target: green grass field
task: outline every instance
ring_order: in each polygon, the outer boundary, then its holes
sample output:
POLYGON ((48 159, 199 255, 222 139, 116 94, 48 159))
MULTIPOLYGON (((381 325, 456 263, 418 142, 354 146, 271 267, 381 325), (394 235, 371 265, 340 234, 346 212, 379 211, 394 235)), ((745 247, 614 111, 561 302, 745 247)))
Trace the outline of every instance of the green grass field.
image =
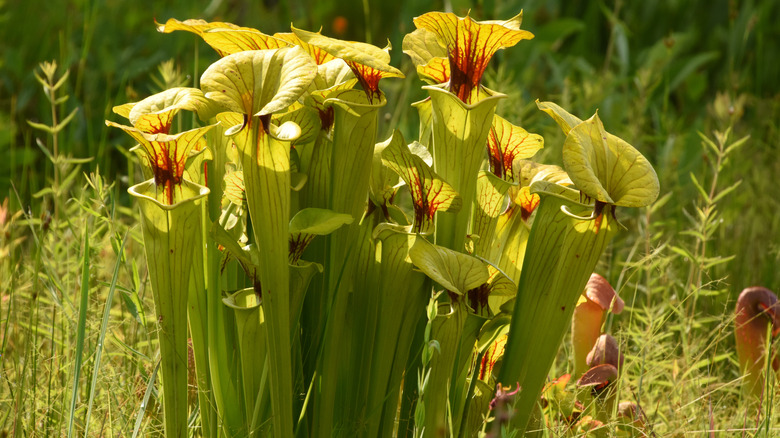
MULTIPOLYGON (((430 10, 449 10, 481 19, 503 19, 524 10, 523 28, 537 35, 530 43, 499 53, 486 72, 485 86, 507 92, 496 113, 545 137, 545 147, 534 160, 559 165, 564 135, 546 115, 536 109, 535 100, 555 100, 575 114, 591 114, 597 109, 607 129, 630 142, 654 164, 662 188, 658 201, 649 208, 618 210, 618 218, 628 230, 613 240, 596 268, 625 300, 626 309, 606 322, 626 357, 619 383, 622 398, 642 405, 653 436, 780 436, 780 387, 773 378, 758 417, 743 396, 734 340, 734 306, 741 289, 760 284, 780 294, 780 199, 772 189, 780 171, 780 54, 779 1, 708 1, 630 2, 619 0, 583 2, 483 0, 418 3, 367 0, 343 2, 214 0, 210 2, 171 1, 153 5, 127 1, 67 0, 42 3, 0 0, 0 222, 0 437, 87 436, 161 436, 163 407, 157 402, 157 335, 138 212, 126 189, 144 178, 127 136, 104 125, 114 105, 135 101, 174 85, 192 86, 217 55, 193 35, 180 32, 168 35, 156 32, 154 20, 201 18, 257 28, 269 33, 288 30, 289 24, 345 39, 393 45, 391 63, 406 74, 406 79, 382 82, 389 101, 379 118, 378 139, 386 139, 394 126, 413 139, 419 122, 410 104, 425 97, 410 61, 401 51, 401 38, 413 29, 412 18, 430 10), (64 79, 48 96, 36 75, 51 86, 64 79), (48 79, 40 63, 57 62, 48 79)), ((570 349, 565 339, 550 377, 567 373, 570 349)), ((545 436, 566 436, 564 430, 551 428, 545 436)))

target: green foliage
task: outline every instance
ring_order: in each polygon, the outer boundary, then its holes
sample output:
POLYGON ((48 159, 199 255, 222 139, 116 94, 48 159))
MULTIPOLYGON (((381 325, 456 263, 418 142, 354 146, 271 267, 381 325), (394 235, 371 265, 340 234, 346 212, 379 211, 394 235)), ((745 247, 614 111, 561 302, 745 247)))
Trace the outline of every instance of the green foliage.
MULTIPOLYGON (((208 10, 175 2, 143 11, 127 2, 66 2, 41 13, 18 1, 0 5, 1 34, 16 42, 20 33, 40 35, 0 49, 0 104, 0 199, 9 196, 0 210, 0 430, 18 436, 67 434, 72 421, 74 435, 151 436, 162 433, 165 380, 160 388, 159 336, 140 232, 124 188, 139 181, 145 155, 126 154, 129 143, 117 130, 100 129, 115 102, 137 102, 151 93, 175 87, 200 87, 198 77, 218 57, 188 34, 154 35, 152 17, 200 17, 288 33, 287 22, 334 37, 396 47, 382 63, 396 65, 406 80, 384 80, 377 117, 336 135, 319 136, 320 111, 334 108, 342 126, 358 111, 344 102, 365 93, 352 83, 337 90, 327 88, 353 75, 350 69, 334 69, 298 103, 269 119, 268 132, 291 145, 289 205, 273 223, 288 227, 274 245, 292 248, 273 275, 289 277, 291 328, 300 323, 302 336, 293 335, 290 347, 292 425, 296 435, 326 433, 321 418, 330 418, 333 434, 399 435, 437 421, 431 401, 445 400, 446 428, 468 436, 482 425, 503 362, 482 369, 507 342, 493 335, 509 319, 527 251, 525 243, 537 213, 522 221, 510 221, 503 208, 520 217, 533 202, 527 183, 519 165, 512 168, 511 148, 498 149, 501 175, 489 143, 473 191, 432 161, 431 108, 420 110, 420 143, 405 146, 419 121, 407 102, 425 97, 400 46, 416 15, 444 6, 368 0, 349 5, 333 2, 213 2, 208 10), (426 280, 413 264, 415 249, 433 243, 489 273, 489 282, 465 291, 462 306, 446 293, 435 294, 426 318, 425 303, 447 281, 426 280), (418 221, 418 198, 433 187, 461 203, 418 221), (348 156, 341 147, 361 139, 361 154, 348 156), (464 239, 435 236, 441 227, 464 239), (389 140, 373 150, 375 133, 389 140), (38 74, 41 59, 57 59, 38 74), (451 225, 437 223, 441 217, 457 217, 451 225), (318 410, 335 399, 336 411, 318 410), (293 258, 293 242, 303 244, 293 258), (446 384, 435 386, 437 372, 446 384)), ((554 100, 581 117, 597 111, 604 126, 645 154, 660 179, 660 198, 642 210, 617 209, 617 219, 630 231, 618 234, 594 269, 610 280, 628 304, 625 313, 605 319, 602 330, 613 333, 627 359, 613 387, 622 400, 634 400, 646 413, 644 426, 611 420, 590 434, 649 431, 658 436, 697 431, 746 429, 749 436, 773 436, 777 429, 776 393, 764 399, 762 416, 746 415, 733 344, 733 301, 741 288, 759 283, 778 290, 780 204, 772 194, 777 167, 777 66, 769 55, 777 49, 770 17, 779 12, 775 2, 638 4, 621 2, 575 3, 451 2, 456 13, 482 19, 505 19, 525 7, 525 26, 536 38, 500 52, 486 69, 482 84, 507 94, 494 109, 505 119, 541 134, 545 144, 534 160, 568 165, 560 150, 565 138, 533 104, 534 99, 554 100)), ((237 330, 239 315, 222 304, 223 293, 195 294, 201 322, 189 320, 197 375, 187 376, 202 389, 188 398, 190 432, 200 435, 244 436, 248 430, 263 434, 273 429, 269 363, 230 351, 262 353, 237 330)), ((234 142, 243 142, 242 117, 223 116, 203 141, 211 190, 205 210, 203 269, 189 281, 226 294, 255 285, 252 269, 265 262, 242 191, 223 203, 222 180, 244 183, 244 163, 223 133, 231 127, 234 142), (228 248, 229 256, 217 249, 214 240, 228 248)), ((529 430, 542 429, 548 437, 576 433, 551 410, 531 414, 529 430)), ((550 378, 569 371, 566 342, 552 348, 550 378)), ((170 118, 172 133, 199 126, 196 115, 183 112, 170 118)), ((510 436, 519 432, 508 420, 484 425, 481 432, 510 436)), ((505 391, 510 406, 520 407, 526 394, 505 391)), ((202 179, 203 163, 187 168, 185 178, 202 179)), ((593 208, 572 213, 581 219, 599 216, 593 208)), ((418 68, 418 75, 429 83, 437 79, 418 68)), ((595 405, 587 404, 583 416, 596 415, 595 405)), ((572 429, 585 436, 585 422, 572 429)), ((595 177, 612 194, 608 180, 595 177)))

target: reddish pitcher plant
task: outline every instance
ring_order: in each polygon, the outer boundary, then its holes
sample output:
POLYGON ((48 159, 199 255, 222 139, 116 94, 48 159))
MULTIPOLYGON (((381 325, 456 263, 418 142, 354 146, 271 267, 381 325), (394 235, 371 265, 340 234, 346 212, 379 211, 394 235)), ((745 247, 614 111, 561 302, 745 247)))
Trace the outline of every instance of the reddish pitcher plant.
POLYGON ((610 311, 615 314, 621 313, 624 306, 623 300, 618 296, 608 281, 598 274, 593 273, 588 281, 575 310, 572 319, 572 348, 574 360, 574 376, 578 378, 589 368, 587 356, 600 337, 606 314, 610 311))
POLYGON ((765 393, 764 383, 766 376, 766 370, 770 369, 776 373, 780 367, 780 358, 769 350, 771 342, 780 332, 780 303, 773 292, 763 287, 750 287, 743 290, 739 295, 736 307, 736 314, 735 329, 737 353, 742 373, 745 377, 745 390, 757 399, 761 399, 765 393))
MULTIPOLYGON (((137 150, 151 179, 130 189, 142 206, 147 255, 161 328, 165 425, 170 436, 185 436, 188 413, 177 388, 186 371, 179 362, 179 343, 191 330, 199 395, 200 429, 205 437, 471 436, 482 430, 525 429, 580 296, 606 245, 617 231, 617 208, 649 206, 659 193, 658 182, 650 163, 625 141, 607 133, 597 114, 584 121, 551 102, 538 103, 564 130, 563 168, 531 162, 545 139, 496 114, 497 103, 506 96, 483 86, 483 76, 495 53, 534 37, 520 28, 522 13, 506 21, 482 21, 432 11, 413 20, 417 29, 405 37, 402 50, 410 56, 430 98, 415 104, 421 119, 417 136, 395 130, 385 139, 377 139, 378 116, 388 100, 381 85, 404 74, 390 63, 391 50, 296 28, 272 35, 227 23, 172 19, 158 25, 159 32, 190 31, 214 49, 220 58, 202 73, 199 88, 176 88, 115 109, 134 126, 118 126, 141 145, 137 150), (194 126, 177 111, 196 111, 204 127, 194 126), (170 346, 163 339, 175 319, 170 346), (157 244, 165 229, 166 246, 157 244)), ((618 310, 620 298, 601 300, 618 310)))

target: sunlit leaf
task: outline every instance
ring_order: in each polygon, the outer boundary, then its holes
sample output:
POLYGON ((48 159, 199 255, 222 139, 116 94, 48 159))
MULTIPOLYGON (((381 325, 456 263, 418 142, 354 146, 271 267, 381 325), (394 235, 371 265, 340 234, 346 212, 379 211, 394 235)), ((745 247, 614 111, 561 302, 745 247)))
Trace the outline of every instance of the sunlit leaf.
POLYGON ((529 186, 536 181, 546 181, 557 184, 567 186, 572 186, 574 185, 568 175, 561 167, 554 165, 539 164, 529 160, 516 160, 513 164, 513 172, 515 179, 519 179, 520 186, 529 186))
POLYGON ((334 59, 322 65, 318 65, 317 69, 318 73, 309 86, 308 91, 308 95, 305 99, 305 104, 317 110, 321 122, 320 126, 322 130, 327 131, 332 127, 334 115, 334 110, 332 106, 325 104, 325 101, 333 97, 339 92, 352 89, 358 82, 349 66, 342 59, 334 59))
POLYGON ((316 74, 316 66, 310 57, 301 48, 295 47, 270 50, 240 52, 223 58, 212 64, 201 77, 201 86, 207 98, 212 99, 227 109, 241 114, 263 116, 282 111, 295 102, 306 89, 316 74))
POLYGON ((305 208, 297 213, 290 221, 289 229, 291 234, 300 233, 304 234, 323 235, 329 234, 344 225, 352 223, 353 219, 350 215, 338 213, 328 209, 312 208, 305 208))
POLYGON ((413 226, 413 232, 428 234, 433 231, 434 214, 438 211, 458 211, 461 207, 461 200, 459 196, 451 186, 440 178, 419 156, 413 154, 405 144, 403 138, 398 131, 394 131, 390 144, 385 147, 382 153, 382 163, 397 173, 407 184, 411 193, 415 215, 413 226))
POLYGON ((522 40, 534 38, 532 33, 519 29, 522 13, 512 19, 502 22, 497 21, 481 22, 476 22, 468 16, 461 18, 452 13, 430 12, 413 19, 417 28, 424 28, 436 34, 441 42, 447 49, 451 72, 450 85, 450 91, 457 95, 463 102, 471 102, 473 98, 472 93, 478 90, 483 73, 488 63, 497 50, 513 46, 522 40))
POLYGON ((293 32, 303 41, 313 46, 318 47, 335 57, 344 60, 353 72, 371 101, 379 97, 380 93, 378 86, 380 79, 387 77, 404 77, 402 72, 389 64, 390 56, 386 51, 370 44, 360 42, 344 41, 324 36, 318 33, 301 30, 293 27, 293 32))
POLYGON ((582 122, 582 120, 571 114, 558 105, 552 102, 542 102, 537 99, 536 102, 538 108, 543 111, 549 114, 563 130, 564 134, 568 135, 570 130, 582 122))
POLYGON ((212 125, 183 132, 175 135, 161 134, 150 134, 139 130, 135 128, 106 121, 107 125, 121 129, 138 142, 146 153, 147 160, 146 164, 151 167, 156 185, 164 191, 169 203, 173 203, 174 193, 174 187, 181 184, 187 158, 202 136, 216 125, 212 125))
POLYGON ((153 134, 160 133, 169 133, 173 119, 179 110, 184 110, 197 112, 201 120, 207 120, 214 116, 216 107, 208 100, 200 89, 179 87, 166 90, 148 97, 133 105, 127 116, 134 127, 142 131, 153 134))
POLYGON ((229 55, 243 51, 275 49, 290 46, 288 42, 278 39, 255 30, 235 29, 213 29, 201 33, 200 35, 204 40, 208 44, 223 56, 229 55))
POLYGON ((394 136, 392 136, 385 141, 375 144, 372 161, 372 167, 369 179, 369 197, 374 204, 381 207, 390 204, 397 191, 397 186, 400 180, 398 174, 382 163, 382 153, 386 147, 393 142, 394 136))
POLYGON ((438 36, 434 33, 426 29, 420 28, 406 35, 403 40, 403 52, 410 56, 417 70, 418 76, 423 80, 431 84, 435 84, 447 82, 450 76, 450 68, 447 49, 439 40, 438 36))
POLYGON ((413 142, 407 146, 411 153, 419 157, 429 166, 433 166, 433 157, 428 148, 424 145, 418 142, 413 142))
POLYGON ((275 33, 273 37, 286 41, 292 45, 297 45, 303 48, 314 60, 317 65, 322 65, 336 59, 335 57, 326 51, 319 47, 317 47, 307 43, 295 34, 296 33, 275 33))
POLYGON ((318 73, 314 80, 310 86, 310 91, 320 91, 341 89, 352 88, 356 82, 354 74, 351 68, 341 59, 333 59, 325 63, 318 65, 317 69, 318 73))
POLYGON ((137 102, 129 102, 131 103, 127 103, 120 105, 115 106, 111 109, 114 113, 126 118, 129 119, 130 112, 137 102))
MULTIPOLYGON (((498 101, 507 96, 480 87, 480 91, 485 93, 472 104, 465 103, 457 96, 446 89, 447 84, 423 86, 431 95, 432 109, 432 144, 428 145, 434 153, 434 171, 450 184, 463 199, 463 204, 470 210, 476 191, 476 176, 484 160, 487 138, 498 101)), ((463 213, 452 215, 439 215, 436 225, 436 243, 449 248, 459 249, 463 248, 464 240, 468 232, 468 224, 472 216, 465 208, 463 213)))
POLYGON ((511 184, 486 171, 480 171, 477 179, 476 192, 476 201, 472 221, 472 234, 478 235, 479 239, 476 245, 475 253, 483 257, 487 255, 487 250, 493 243, 493 237, 497 219, 502 212, 505 206, 506 194, 510 188, 511 184))
POLYGON ((531 192, 529 186, 524 186, 519 189, 514 201, 521 209, 523 220, 527 220, 533 212, 538 206, 540 201, 539 195, 531 192))
POLYGON ((490 168, 492 173, 508 181, 515 181, 516 179, 513 173, 513 164, 516 159, 523 159, 532 157, 535 153, 543 147, 543 138, 539 135, 529 133, 521 127, 512 124, 497 115, 494 115, 491 129, 488 135, 487 143, 490 168))
POLYGON ((658 196, 660 188, 656 174, 652 166, 643 155, 626 142, 619 138, 606 132, 598 114, 571 129, 564 144, 563 151, 564 166, 575 185, 585 194, 602 202, 627 207, 641 207, 651 204, 658 196))
POLYGON ((447 59, 449 54, 446 47, 442 43, 436 33, 430 31, 424 28, 419 28, 403 37, 402 51, 410 57, 415 66, 423 66, 429 63, 432 59, 437 58, 447 59))
POLYGON ((222 28, 231 29, 238 29, 255 30, 250 28, 244 28, 231 23, 223 22, 210 22, 200 19, 189 19, 182 21, 175 19, 168 19, 165 24, 156 23, 158 32, 165 33, 170 33, 174 31, 181 30, 186 31, 200 35, 202 33, 209 30, 222 28))
POLYGON ((305 208, 297 213, 290 221, 289 227, 290 239, 290 259, 292 264, 297 261, 313 238, 317 235, 326 235, 345 225, 351 224, 353 220, 352 216, 345 214, 341 214, 328 209, 312 208, 305 208))
POLYGON ((207 161, 213 160, 213 155, 207 144, 206 137, 201 137, 196 143, 190 152, 185 164, 185 170, 183 177, 188 180, 200 184, 204 184, 205 182, 204 162, 207 161))
MULTIPOLYGON (((244 30, 257 32, 256 29, 241 27, 231 23, 221 22, 209 22, 199 19, 190 19, 182 21, 174 19, 170 19, 164 24, 156 23, 158 32, 166 33, 170 33, 174 31, 183 31, 190 32, 202 37, 205 32, 217 29, 244 30)), ((218 50, 217 51, 221 56, 225 56, 228 53, 223 53, 218 50)))
POLYGON ((488 281, 489 273, 485 263, 471 256, 432 244, 423 238, 418 238, 410 250, 409 255, 414 265, 429 277, 448 290, 459 295, 463 295, 468 291, 477 287, 488 281))
POLYGON ((300 133, 298 137, 292 141, 292 145, 308 143, 316 137, 320 128, 320 123, 317 111, 310 107, 297 102, 288 107, 287 111, 272 118, 272 122, 280 126, 288 122, 293 122, 299 127, 300 133))
POLYGON ((235 171, 226 175, 224 179, 224 196, 231 202, 242 207, 246 201, 246 196, 243 175, 243 171, 235 171))
POLYGON ((440 84, 449 81, 450 77, 450 66, 449 61, 445 58, 433 58, 426 64, 421 66, 417 66, 417 72, 419 77, 424 81, 430 84, 440 84))

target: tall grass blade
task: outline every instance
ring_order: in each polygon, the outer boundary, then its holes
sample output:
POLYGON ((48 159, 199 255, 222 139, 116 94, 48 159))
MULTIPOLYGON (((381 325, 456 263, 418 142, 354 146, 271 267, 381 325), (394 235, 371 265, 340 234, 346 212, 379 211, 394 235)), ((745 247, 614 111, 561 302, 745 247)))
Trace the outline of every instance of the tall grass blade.
POLYGON ((162 361, 158 359, 156 364, 150 377, 147 386, 141 406, 137 415, 132 437, 133 438, 137 438, 140 431, 141 426, 146 410, 148 406, 149 399, 153 391, 156 378, 161 362, 162 361))
POLYGON ((79 313, 74 369, 73 386, 69 413, 68 428, 68 438, 72 436, 78 392, 80 374, 82 365, 82 355, 84 346, 89 288, 89 277, 90 273, 89 266, 89 226, 85 223, 83 234, 83 250, 81 266, 82 270, 79 313))
POLYGON ((119 250, 113 272, 112 278, 107 297, 98 340, 95 353, 92 378, 90 386, 88 408, 85 420, 84 433, 85 438, 89 436, 89 422, 91 415, 100 367, 101 360, 107 327, 110 316, 110 311, 121 265, 125 246, 127 241, 127 231, 122 239, 122 245, 119 250))

